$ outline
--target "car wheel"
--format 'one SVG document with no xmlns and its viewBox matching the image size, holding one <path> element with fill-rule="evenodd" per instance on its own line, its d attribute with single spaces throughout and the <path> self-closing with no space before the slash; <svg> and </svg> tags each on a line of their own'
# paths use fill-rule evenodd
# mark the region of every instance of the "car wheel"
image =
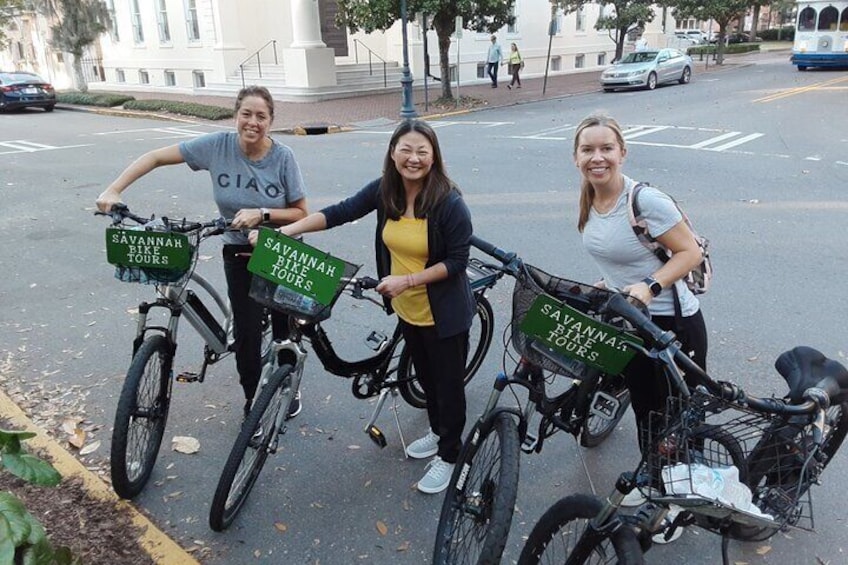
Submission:
<svg viewBox="0 0 848 565">
<path fill-rule="evenodd" d="M 44 107 L 45 112 L 53 112 L 55 106 L 51 105 L 49 106 Z"/>
<path fill-rule="evenodd" d="M 683 72 L 679 81 L 680 84 L 687 84 L 690 82 L 691 78 L 691 69 L 688 66 L 684 67 Z"/>
<path fill-rule="evenodd" d="M 806 71 L 807 69 L 807 67 L 802 65 L 798 65 L 798 67 L 797 67 L 799 71 Z"/>
<path fill-rule="evenodd" d="M 649 90 L 653 90 L 656 88 L 657 84 L 657 77 L 656 73 L 652 72 L 651 72 L 648 77 L 646 84 L 647 89 Z"/>
<path fill-rule="evenodd" d="M 604 87 L 603 90 L 605 92 L 613 92 L 614 90 L 614 88 L 608 87 Z"/>
</svg>

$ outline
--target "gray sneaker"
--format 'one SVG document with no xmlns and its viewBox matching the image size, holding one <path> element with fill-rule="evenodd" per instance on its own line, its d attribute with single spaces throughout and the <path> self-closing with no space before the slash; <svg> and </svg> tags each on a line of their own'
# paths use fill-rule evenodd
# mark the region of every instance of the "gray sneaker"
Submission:
<svg viewBox="0 0 848 565">
<path fill-rule="evenodd" d="M 427 472 L 422 479 L 418 481 L 417 486 L 418 490 L 427 494 L 433 494 L 441 492 L 447 488 L 456 464 L 443 461 L 439 456 L 435 456 L 427 465 Z"/>
<path fill-rule="evenodd" d="M 407 446 L 406 453 L 409 457 L 416 459 L 423 459 L 431 457 L 437 454 L 438 448 L 439 436 L 430 431 L 428 431 L 427 435 L 416 440 Z"/>
</svg>

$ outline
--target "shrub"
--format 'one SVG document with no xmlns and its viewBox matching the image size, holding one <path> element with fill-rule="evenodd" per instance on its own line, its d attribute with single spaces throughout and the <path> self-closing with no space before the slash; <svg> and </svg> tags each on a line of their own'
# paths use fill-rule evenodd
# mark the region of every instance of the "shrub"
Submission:
<svg viewBox="0 0 848 565">
<path fill-rule="evenodd" d="M 216 106 L 212 106 L 194 103 L 162 100 L 131 100 L 124 104 L 124 109 L 132 109 L 146 111 L 162 111 L 206 119 L 213 120 L 218 120 L 232 118 L 234 114 L 234 109 Z"/>
<path fill-rule="evenodd" d="M 724 54 L 737 54 L 755 51 L 759 51 L 760 47 L 759 43 L 738 43 L 724 46 Z M 702 60 L 704 55 L 712 55 L 716 53 L 717 46 L 713 45 L 702 45 L 688 48 L 686 53 L 695 58 L 697 55 Z"/>
<path fill-rule="evenodd" d="M 57 94 L 57 101 L 60 103 L 80 105 L 87 105 L 103 107 L 112 107 L 121 105 L 128 101 L 133 100 L 133 96 L 120 94 L 104 93 L 98 93 L 70 91 L 68 92 L 62 92 Z"/>
<path fill-rule="evenodd" d="M 758 35 L 765 41 L 775 41 L 779 40 L 784 41 L 794 41 L 795 28 L 791 25 L 781 28 L 774 28 L 758 31 Z M 779 31 L 780 37 L 778 38 L 778 33 Z"/>
</svg>

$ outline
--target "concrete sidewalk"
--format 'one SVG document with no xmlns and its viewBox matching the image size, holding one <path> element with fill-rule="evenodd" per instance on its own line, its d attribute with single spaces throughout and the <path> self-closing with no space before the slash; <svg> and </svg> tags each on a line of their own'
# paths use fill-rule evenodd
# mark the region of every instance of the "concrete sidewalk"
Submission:
<svg viewBox="0 0 848 565">
<path fill-rule="evenodd" d="M 414 105 L 419 117 L 424 118 L 550 99 L 595 92 L 603 97 L 599 82 L 600 71 L 578 72 L 548 77 L 547 82 L 540 76 L 522 78 L 522 88 L 507 89 L 510 78 L 503 66 L 498 88 L 492 88 L 488 80 L 452 88 L 453 97 L 462 96 L 463 104 L 436 106 L 432 103 L 441 96 L 440 84 L 434 80 L 428 86 L 427 95 L 430 105 L 425 105 L 425 91 L 419 80 L 414 83 Z M 366 127 L 372 123 L 398 122 L 402 101 L 401 92 L 394 92 L 307 103 L 276 101 L 274 130 L 279 132 L 302 133 L 324 133 L 344 128 Z M 768 60 L 787 57 L 792 44 L 785 42 L 766 42 L 761 45 L 761 51 L 735 55 L 725 55 L 724 64 L 720 66 L 694 57 L 693 81 L 697 82 L 699 76 Z M 153 92 L 132 94 L 139 99 L 165 99 L 228 107 L 233 106 L 234 98 L 228 97 L 186 95 Z M 145 111 L 142 115 L 151 115 Z"/>
</svg>

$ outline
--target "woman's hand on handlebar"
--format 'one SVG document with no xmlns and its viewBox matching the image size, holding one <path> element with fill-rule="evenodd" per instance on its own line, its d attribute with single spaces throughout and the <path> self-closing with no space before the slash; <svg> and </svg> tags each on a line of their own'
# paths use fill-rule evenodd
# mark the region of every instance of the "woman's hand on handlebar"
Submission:
<svg viewBox="0 0 848 565">
<path fill-rule="evenodd" d="M 106 213 L 111 212 L 112 208 L 115 204 L 122 204 L 120 193 L 116 193 L 108 188 L 97 197 L 96 202 L 97 207 L 101 212 Z"/>
<path fill-rule="evenodd" d="M 635 284 L 626 286 L 622 289 L 623 293 L 637 299 L 643 304 L 647 306 L 653 300 L 653 295 L 648 285 L 644 282 L 640 282 Z"/>
<path fill-rule="evenodd" d="M 375 290 L 382 295 L 391 298 L 395 298 L 411 287 L 410 282 L 410 277 L 406 275 L 391 275 L 383 278 L 377 286 Z"/>
</svg>

